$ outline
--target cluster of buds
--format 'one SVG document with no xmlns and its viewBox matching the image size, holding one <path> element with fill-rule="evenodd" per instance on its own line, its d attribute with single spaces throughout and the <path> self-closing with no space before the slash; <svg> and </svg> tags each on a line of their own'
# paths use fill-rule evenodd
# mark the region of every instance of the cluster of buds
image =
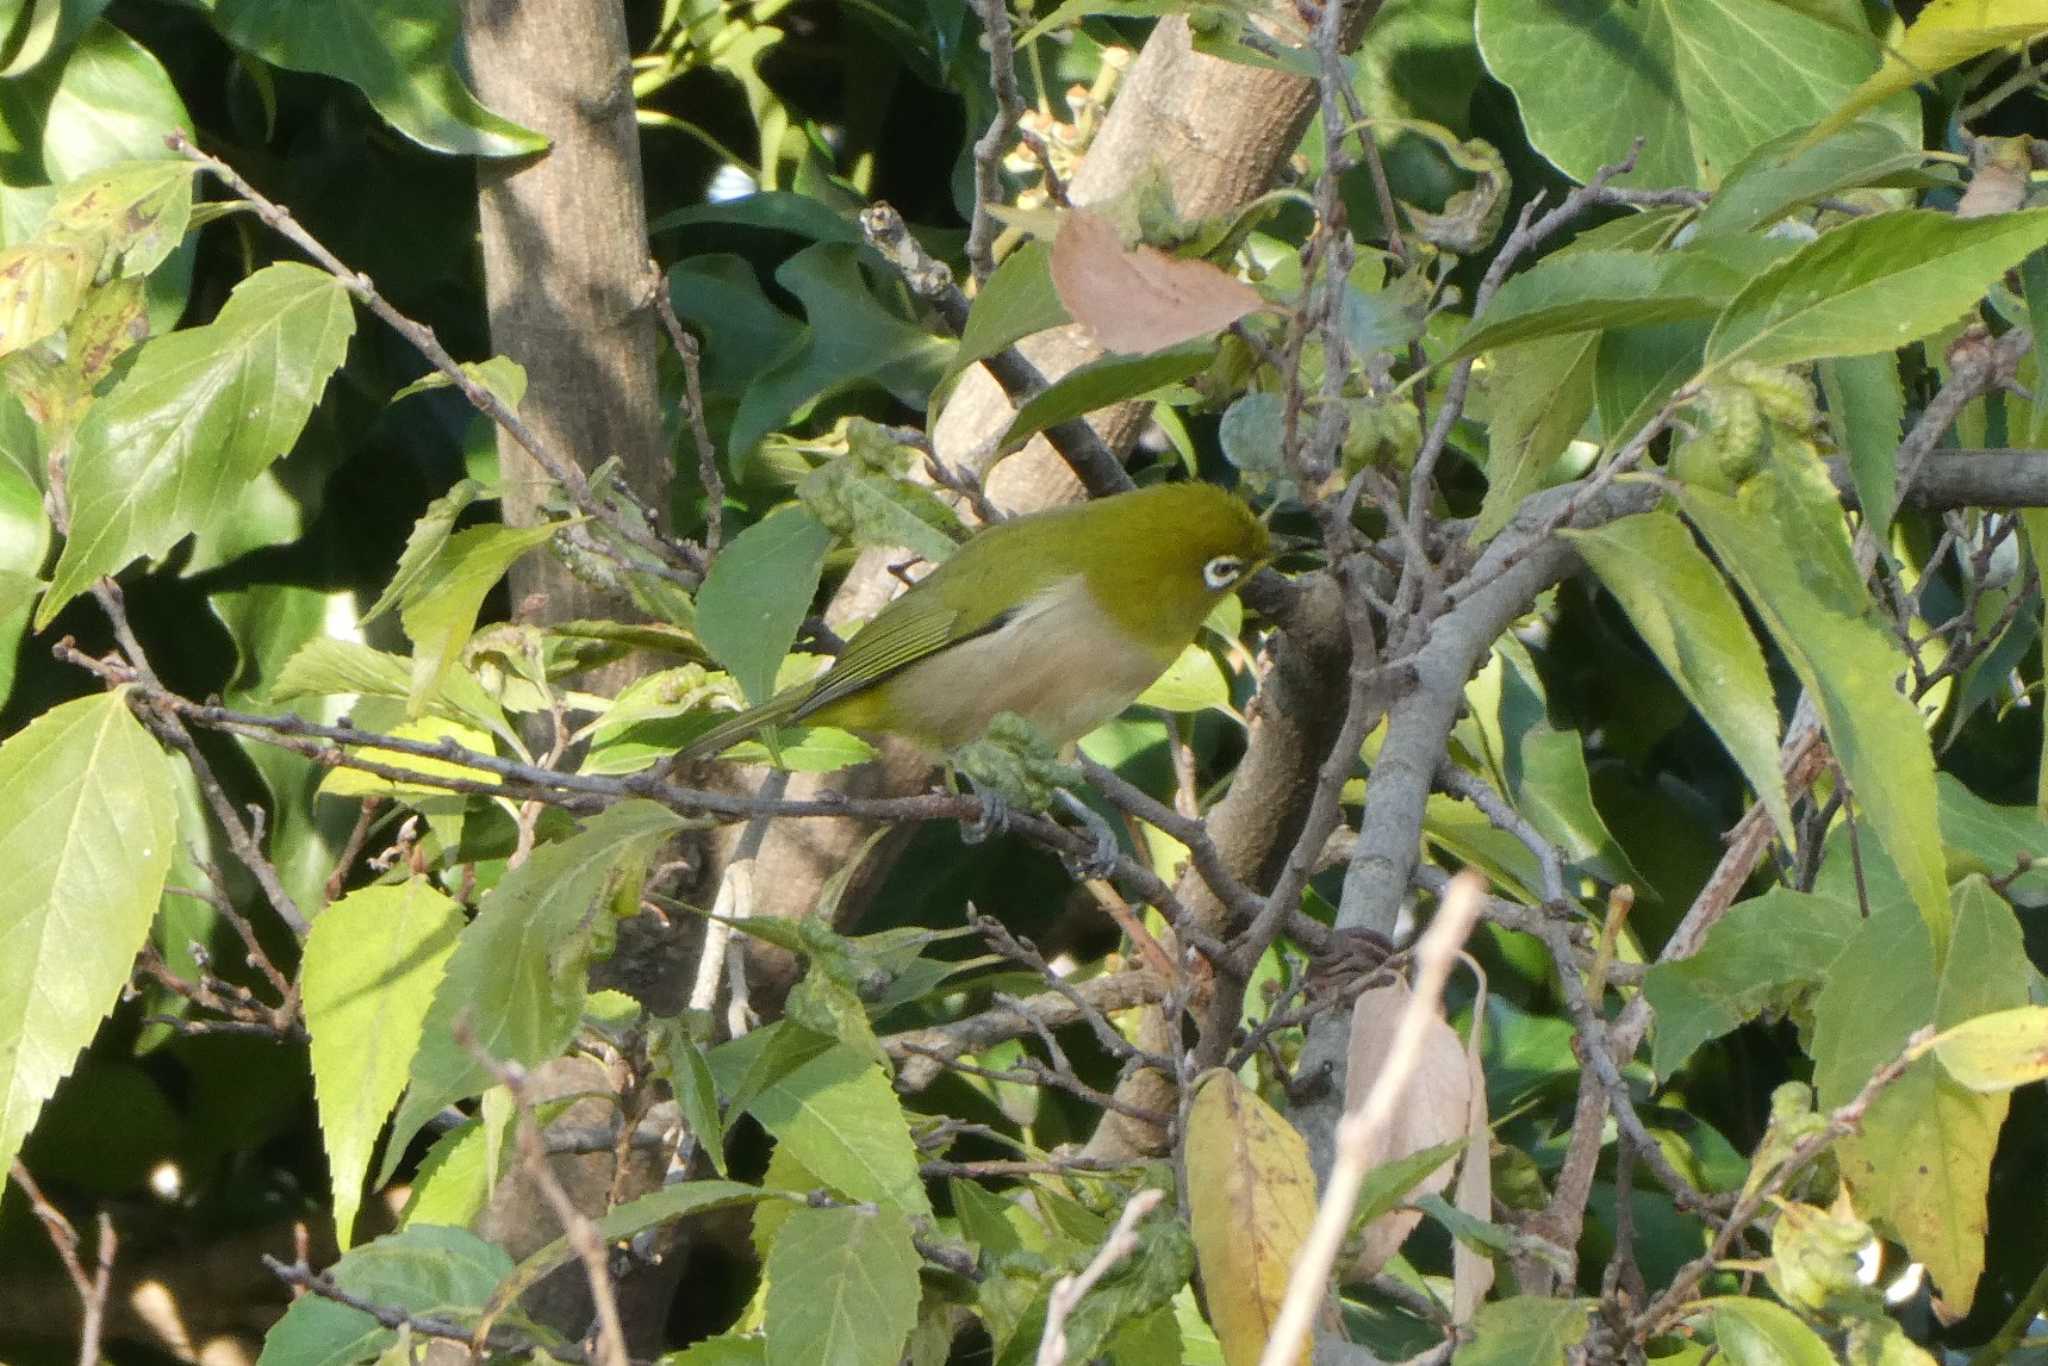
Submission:
<svg viewBox="0 0 2048 1366">
<path fill-rule="evenodd" d="M 1024 210 L 1051 207 L 1064 201 L 1062 187 L 1073 176 L 1099 128 L 1109 102 L 1133 57 L 1127 49 L 1107 48 L 1101 55 L 1100 69 L 1091 85 L 1072 84 L 1064 94 L 1069 118 L 1064 122 L 1047 108 L 1027 108 L 1020 117 L 1019 141 L 1002 160 L 1005 171 L 1020 177 L 1041 176 L 1040 181 L 1017 195 L 1016 205 Z"/>
</svg>

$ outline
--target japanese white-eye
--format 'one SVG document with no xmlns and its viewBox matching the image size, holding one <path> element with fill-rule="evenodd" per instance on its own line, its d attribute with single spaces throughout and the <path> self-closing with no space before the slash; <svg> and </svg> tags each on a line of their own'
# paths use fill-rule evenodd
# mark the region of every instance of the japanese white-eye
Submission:
<svg viewBox="0 0 2048 1366">
<path fill-rule="evenodd" d="M 902 736 L 938 753 L 978 740 L 1001 712 L 1020 714 L 1051 744 L 1062 747 L 1115 716 L 1166 670 L 1194 636 L 1216 603 L 1272 554 L 1267 529 L 1242 501 L 1213 485 L 1176 482 L 1016 518 L 985 529 L 877 614 L 824 673 L 714 727 L 680 752 L 683 760 L 713 755 L 773 724 L 807 723 Z"/>
</svg>

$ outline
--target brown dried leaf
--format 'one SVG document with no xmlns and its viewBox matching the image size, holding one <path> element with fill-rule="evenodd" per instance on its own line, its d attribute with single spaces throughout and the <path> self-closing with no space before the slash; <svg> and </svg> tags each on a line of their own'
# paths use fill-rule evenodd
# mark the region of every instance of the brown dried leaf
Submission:
<svg viewBox="0 0 2048 1366">
<path fill-rule="evenodd" d="M 1396 1100 L 1391 1119 L 1367 1153 L 1370 1169 L 1434 1146 L 1468 1136 L 1472 1079 L 1457 1031 L 1436 1017 L 1425 1031 L 1416 1070 Z M 1398 1022 L 1411 994 L 1406 982 L 1398 982 L 1362 993 L 1354 1007 L 1347 1063 L 1346 1111 L 1358 1106 L 1385 1062 Z M 1365 1226 L 1361 1252 L 1350 1273 L 1360 1280 L 1374 1275 L 1396 1253 L 1423 1216 L 1415 1210 L 1395 1210 Z M 1451 1183 L 1452 1166 L 1447 1162 L 1412 1188 L 1413 1195 L 1439 1193 Z"/>
<path fill-rule="evenodd" d="M 1255 289 L 1208 262 L 1174 258 L 1146 245 L 1126 252 L 1110 220 L 1089 210 L 1075 210 L 1066 216 L 1052 247 L 1050 269 L 1056 293 L 1071 317 L 1088 328 L 1099 345 L 1111 352 L 1139 354 L 1160 350 L 1218 330 L 1266 305 Z"/>
<path fill-rule="evenodd" d="M 1209 1311 L 1226 1366 L 1248 1366 L 1258 1362 L 1283 1300 L 1291 1269 L 1316 1215 L 1317 1187 L 1304 1142 L 1296 1130 L 1229 1071 L 1217 1068 L 1198 1079 L 1187 1126 L 1185 1160 L 1191 1228 Z M 1299 1359 L 1306 1366 L 1310 1356 L 1305 1343 Z"/>
<path fill-rule="evenodd" d="M 1959 220 L 2018 210 L 2025 204 L 2032 165 L 2029 137 L 2021 136 L 2010 138 L 1981 138 L 1972 150 L 1972 176 L 1956 206 L 1955 215 Z"/>
</svg>

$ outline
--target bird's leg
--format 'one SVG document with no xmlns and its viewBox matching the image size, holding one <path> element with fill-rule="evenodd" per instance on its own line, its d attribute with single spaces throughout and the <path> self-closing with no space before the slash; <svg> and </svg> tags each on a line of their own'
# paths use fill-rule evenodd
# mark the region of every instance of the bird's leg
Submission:
<svg viewBox="0 0 2048 1366">
<path fill-rule="evenodd" d="M 1086 855 L 1075 858 L 1062 857 L 1073 873 L 1080 879 L 1098 878 L 1107 879 L 1115 872 L 1120 862 L 1121 845 L 1112 826 L 1096 811 L 1072 792 L 1062 787 L 1055 794 L 1056 800 L 1078 819 L 1095 838 L 1094 848 Z"/>
<path fill-rule="evenodd" d="M 961 773 L 969 791 L 981 801 L 981 815 L 971 823 L 962 823 L 962 839 L 966 844 L 975 845 L 1007 832 L 1012 806 L 999 787 L 979 780 L 971 773 Z"/>
</svg>

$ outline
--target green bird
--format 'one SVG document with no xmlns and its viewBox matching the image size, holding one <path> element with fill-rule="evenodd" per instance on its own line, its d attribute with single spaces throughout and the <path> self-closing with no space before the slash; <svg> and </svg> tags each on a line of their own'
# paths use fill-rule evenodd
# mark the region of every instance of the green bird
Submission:
<svg viewBox="0 0 2048 1366">
<path fill-rule="evenodd" d="M 1267 528 L 1239 498 L 1210 484 L 1172 483 L 1015 518 L 982 531 L 875 616 L 825 672 L 717 725 L 680 752 L 682 761 L 714 755 L 774 724 L 809 723 L 904 737 L 935 753 L 947 753 L 980 738 L 1000 713 L 1017 713 L 1054 746 L 1065 746 L 1117 715 L 1174 662 L 1218 602 L 1273 554 Z"/>
</svg>

